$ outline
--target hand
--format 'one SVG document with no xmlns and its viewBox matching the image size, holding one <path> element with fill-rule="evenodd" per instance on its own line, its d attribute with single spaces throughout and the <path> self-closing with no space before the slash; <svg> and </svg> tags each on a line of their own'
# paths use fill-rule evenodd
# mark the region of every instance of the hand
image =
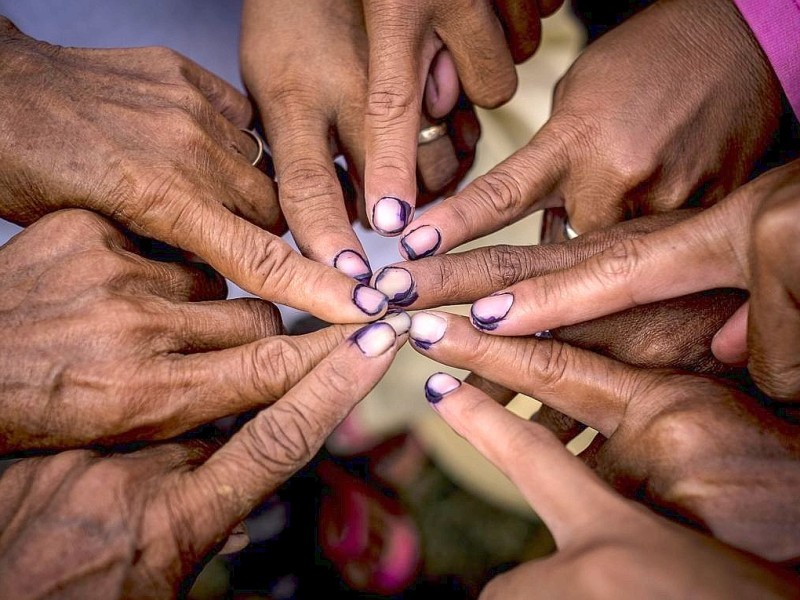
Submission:
<svg viewBox="0 0 800 600">
<path fill-rule="evenodd" d="M 35 448 L 52 448 L 169 438 L 215 419 L 265 405 L 282 396 L 353 330 L 354 326 L 336 326 L 301 337 L 282 336 L 282 327 L 276 307 L 258 299 L 225 300 L 225 280 L 201 265 L 149 261 L 141 256 L 135 244 L 108 221 L 93 213 L 70 209 L 46 216 L 15 237 L 0 252 L 0 279 L 4 291 L 0 298 L 0 353 L 4 358 L 0 371 L 0 453 Z"/>
<path fill-rule="evenodd" d="M 585 597 L 598 598 L 640 597 L 657 598 L 793 598 L 800 583 L 795 575 L 788 571 L 727 547 L 713 539 L 671 523 L 616 495 L 539 425 L 527 422 L 507 411 L 476 389 L 445 374 L 436 374 L 427 381 L 426 394 L 444 420 L 507 475 L 551 530 L 558 549 L 554 556 L 525 564 L 493 580 L 483 592 L 481 599 Z M 567 377 L 577 387 L 585 387 L 590 378 L 581 380 L 569 373 Z"/>
<path fill-rule="evenodd" d="M 469 303 L 514 284 L 553 273 L 564 272 L 623 240 L 635 239 L 684 221 L 698 212 L 694 210 L 682 210 L 632 220 L 601 231 L 586 234 L 571 242 L 540 246 L 496 246 L 395 264 L 380 270 L 373 279 L 372 285 L 389 297 L 391 306 L 418 310 L 448 305 Z M 744 302 L 745 294 L 738 290 L 715 290 L 641 306 L 587 322 L 552 329 L 552 336 L 573 345 L 595 351 L 633 365 L 649 368 L 675 368 L 701 373 L 740 375 L 742 370 L 720 362 L 711 353 L 711 343 L 714 335 Z"/>
<path fill-rule="evenodd" d="M 635 306 L 716 288 L 732 287 L 750 291 L 750 302 L 731 318 L 714 339 L 714 354 L 727 362 L 746 361 L 749 353 L 749 371 L 763 391 L 774 399 L 794 401 L 800 398 L 800 367 L 797 362 L 800 318 L 794 299 L 800 291 L 797 269 L 800 257 L 795 257 L 797 217 L 800 212 L 800 160 L 767 173 L 739 189 L 721 203 L 683 222 L 639 238 L 620 241 L 572 268 L 522 282 L 502 290 L 499 296 L 479 301 L 471 309 L 478 322 L 487 322 L 489 309 L 504 300 L 510 305 L 498 307 L 507 314 L 488 332 L 497 335 L 520 335 L 591 319 Z"/>
<path fill-rule="evenodd" d="M 430 100 L 440 95 L 436 73 L 451 69 L 453 63 L 467 97 L 481 107 L 495 107 L 509 100 L 516 88 L 514 61 L 521 61 L 532 55 L 538 45 L 540 30 L 540 16 L 548 16 L 562 4 L 564 0 L 477 0 L 364 0 L 364 10 L 369 43 L 369 74 L 365 145 L 365 191 L 367 214 L 373 227 L 382 235 L 397 235 L 412 221 L 417 191 L 415 180 L 421 109 L 424 95 Z M 433 118 L 442 117 L 428 105 Z"/>
<path fill-rule="evenodd" d="M 357 278 L 368 279 L 371 273 L 363 248 L 349 225 L 357 211 L 364 215 L 363 198 L 346 202 L 334 171 L 333 154 L 341 151 L 346 157 L 351 179 L 363 190 L 364 146 L 364 117 L 367 101 L 368 44 L 360 0 L 311 0 L 290 3 L 253 0 L 244 3 L 241 48 L 244 80 L 257 102 L 275 163 L 282 209 L 297 244 L 306 256 L 336 267 Z M 429 200 L 454 187 L 472 164 L 480 126 L 470 106 L 458 103 L 459 85 L 451 60 L 443 54 L 430 73 L 429 110 L 448 127 L 451 135 L 421 146 L 416 161 Z"/>
<path fill-rule="evenodd" d="M 412 346 L 424 355 L 451 366 L 469 370 L 500 385 L 541 400 L 546 405 L 596 429 L 603 436 L 592 447 L 588 457 L 594 459 L 601 474 L 621 490 L 704 526 L 723 542 L 775 561 L 796 561 L 800 555 L 800 511 L 793 500 L 800 491 L 800 429 L 781 420 L 748 395 L 713 379 L 663 370 L 639 369 L 554 340 L 488 336 L 475 330 L 466 318 L 442 313 L 416 313 L 410 331 Z M 511 430 L 497 439 L 511 439 Z"/>
<path fill-rule="evenodd" d="M 316 453 L 326 436 L 376 384 L 390 365 L 403 339 L 386 323 L 369 325 L 337 348 L 271 407 L 264 409 L 215 454 L 207 445 L 196 442 L 164 444 L 129 453 L 105 455 L 89 451 L 69 451 L 50 457 L 23 460 L 10 468 L 0 480 L 0 596 L 7 598 L 39 598 L 52 595 L 80 598 L 172 598 L 191 584 L 185 580 L 213 550 L 221 545 L 233 527 Z"/>
<path fill-rule="evenodd" d="M 756 41 L 731 0 L 662 0 L 629 20 L 587 48 L 558 85 L 551 118 L 529 144 L 455 196 L 425 214 L 404 232 L 400 249 L 410 258 L 445 252 L 469 240 L 485 235 L 540 209 L 565 204 L 572 226 L 581 234 L 638 215 L 672 210 L 686 204 L 713 204 L 746 180 L 755 163 L 770 143 L 781 113 L 781 87 Z"/>
<path fill-rule="evenodd" d="M 364 322 L 381 313 L 367 314 L 370 308 L 378 308 L 377 300 L 365 311 L 352 301 L 357 285 L 337 271 L 303 259 L 279 238 L 263 230 L 280 216 L 271 180 L 249 163 L 254 149 L 252 139 L 238 129 L 252 120 L 251 108 L 246 98 L 220 79 L 175 52 L 162 48 L 99 50 L 55 47 L 32 39 L 19 32 L 8 20 L 0 18 L 0 118 L 5 125 L 0 148 L 0 216 L 27 225 L 48 212 L 71 207 L 86 208 L 109 216 L 136 232 L 197 254 L 224 275 L 258 296 L 306 310 L 330 322 Z"/>
</svg>

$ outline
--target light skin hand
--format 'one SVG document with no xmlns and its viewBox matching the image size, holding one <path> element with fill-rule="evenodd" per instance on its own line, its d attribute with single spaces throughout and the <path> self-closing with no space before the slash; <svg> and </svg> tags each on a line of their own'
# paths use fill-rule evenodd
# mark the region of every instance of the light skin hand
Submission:
<svg viewBox="0 0 800 600">
<path fill-rule="evenodd" d="M 478 106 L 495 107 L 507 101 L 514 93 L 516 86 L 514 59 L 524 59 L 532 54 L 539 42 L 539 18 L 553 12 L 563 1 L 505 0 L 497 2 L 457 0 L 364 0 L 364 12 L 369 42 L 369 76 L 366 115 L 366 144 L 365 191 L 367 214 L 374 229 L 385 236 L 399 235 L 412 222 L 417 193 L 416 177 L 417 137 L 421 127 L 420 116 L 428 73 L 440 50 L 447 47 L 467 97 Z"/>
<path fill-rule="evenodd" d="M 136 233 L 162 241 L 202 257 L 218 271 L 257 296 L 308 311 L 329 322 L 364 322 L 373 317 L 352 301 L 357 284 L 335 270 L 302 258 L 278 237 L 264 230 L 279 221 L 279 210 L 271 179 L 250 164 L 256 147 L 249 136 L 238 129 L 251 122 L 252 110 L 248 100 L 231 86 L 183 56 L 164 48 L 115 49 L 103 50 L 57 47 L 25 37 L 7 19 L 0 19 L 0 116 L 7 124 L 0 149 L 0 216 L 27 225 L 46 213 L 65 208 L 86 208 L 109 216 Z"/>
<path fill-rule="evenodd" d="M 0 274 L 4 292 L 0 301 L 0 352 L 6 358 L 0 369 L 0 454 L 29 449 L 55 448 L 169 438 L 221 417 L 264 406 L 280 398 L 356 327 L 334 326 L 305 336 L 285 337 L 276 307 L 259 299 L 225 300 L 225 280 L 205 266 L 176 262 L 155 262 L 142 257 L 135 242 L 98 214 L 73 209 L 50 214 L 24 230 L 0 250 Z"/>
<path fill-rule="evenodd" d="M 232 439 L 217 451 L 199 442 L 158 444 L 136 452 L 106 455 L 84 450 L 67 451 L 54 456 L 24 460 L 11 467 L 0 480 L 0 596 L 12 598 L 39 598 L 56 594 L 72 597 L 168 598 L 188 589 L 198 564 L 221 545 L 235 525 L 243 520 L 259 503 L 312 458 L 331 431 L 385 374 L 405 336 L 398 337 L 390 324 L 371 324 L 338 346 L 284 396 L 245 425 Z"/>
<path fill-rule="evenodd" d="M 552 532 L 559 551 L 545 559 L 527 563 L 493 580 L 482 593 L 481 599 L 580 597 L 605 598 L 635 597 L 682 598 L 690 597 L 793 598 L 799 582 L 793 574 L 750 555 L 734 550 L 715 540 L 665 520 L 618 496 L 542 427 L 513 415 L 480 391 L 445 374 L 437 374 L 427 381 L 426 394 L 444 420 L 508 476 Z"/>
<path fill-rule="evenodd" d="M 367 102 L 368 43 L 360 0 L 313 0 L 293 3 L 253 0 L 244 3 L 241 50 L 244 81 L 257 102 L 275 163 L 281 207 L 297 244 L 307 257 L 335 267 L 363 282 L 372 275 L 366 256 L 350 224 L 356 213 L 364 213 L 362 196 L 365 146 L 364 116 Z M 457 105 L 459 85 L 450 56 L 444 51 L 431 66 L 428 81 L 427 111 L 448 125 L 451 134 L 422 147 L 417 162 L 422 179 L 433 197 L 455 186 L 472 163 L 479 127 L 470 106 Z M 339 151 L 346 156 L 350 176 L 357 189 L 356 199 L 346 202 L 334 171 L 333 156 Z"/>
<path fill-rule="evenodd" d="M 573 227 L 582 234 L 638 215 L 669 211 L 687 204 L 708 206 L 719 200 L 746 181 L 755 164 L 771 142 L 781 113 L 781 88 L 757 42 L 731 0 L 662 0 L 593 43 L 577 60 L 556 88 L 552 116 L 526 147 L 417 220 L 402 233 L 401 250 L 409 258 L 445 252 L 465 242 L 497 230 L 537 210 L 565 205 Z"/>
<path fill-rule="evenodd" d="M 750 372 L 763 391 L 775 399 L 795 401 L 800 393 L 800 370 L 796 340 L 800 338 L 800 321 L 793 298 L 800 286 L 796 276 L 795 242 L 800 182 L 800 162 L 795 161 L 768 173 L 740 188 L 719 204 L 685 221 L 645 236 L 620 241 L 572 268 L 515 284 L 473 304 L 473 321 L 491 335 L 523 335 L 546 329 L 582 322 L 636 306 L 716 288 L 736 288 L 750 292 L 750 301 L 717 333 L 713 348 L 716 355 L 727 362 L 749 361 Z"/>
<path fill-rule="evenodd" d="M 441 363 L 471 371 L 500 385 L 541 400 L 546 405 L 596 429 L 601 435 L 585 457 L 618 490 L 705 527 L 723 542 L 774 561 L 796 561 L 800 555 L 799 516 L 792 489 L 800 486 L 800 430 L 777 417 L 761 404 L 735 387 L 713 379 L 669 370 L 640 369 L 558 341 L 488 336 L 474 330 L 466 318 L 440 313 L 416 313 L 413 318 L 410 336 L 413 348 Z"/>
</svg>

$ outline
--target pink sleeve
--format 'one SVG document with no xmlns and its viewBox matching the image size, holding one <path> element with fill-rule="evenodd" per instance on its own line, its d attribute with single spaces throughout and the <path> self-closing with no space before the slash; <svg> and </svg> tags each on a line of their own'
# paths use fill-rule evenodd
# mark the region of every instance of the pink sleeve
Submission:
<svg viewBox="0 0 800 600">
<path fill-rule="evenodd" d="M 800 117 L 800 0 L 734 0 L 734 1 L 768 58 L 779 80 L 796 116 Z"/>
</svg>

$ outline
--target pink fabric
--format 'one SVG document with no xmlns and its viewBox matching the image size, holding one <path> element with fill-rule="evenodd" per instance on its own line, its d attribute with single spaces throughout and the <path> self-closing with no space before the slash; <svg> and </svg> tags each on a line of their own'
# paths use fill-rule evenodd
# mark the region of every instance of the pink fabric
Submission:
<svg viewBox="0 0 800 600">
<path fill-rule="evenodd" d="M 734 0 L 738 8 L 766 54 L 779 80 L 796 116 L 800 117 L 800 0 Z"/>
</svg>

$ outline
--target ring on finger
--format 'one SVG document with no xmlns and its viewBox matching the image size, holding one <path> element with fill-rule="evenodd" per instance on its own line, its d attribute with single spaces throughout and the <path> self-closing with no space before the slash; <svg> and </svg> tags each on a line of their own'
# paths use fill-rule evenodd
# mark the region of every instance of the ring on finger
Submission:
<svg viewBox="0 0 800 600">
<path fill-rule="evenodd" d="M 256 144 L 257 148 L 257 152 L 255 158 L 251 160 L 251 165 L 256 167 L 260 164 L 264 157 L 265 153 L 265 144 L 263 140 L 260 135 L 253 130 L 247 129 L 242 128 L 241 131 L 250 136 Z"/>
<path fill-rule="evenodd" d="M 564 235 L 567 240 L 572 240 L 576 238 L 580 235 L 571 225 L 568 219 L 566 217 L 564 220 Z"/>
<path fill-rule="evenodd" d="M 418 145 L 424 145 L 435 141 L 447 135 L 448 131 L 446 123 L 441 123 L 428 126 L 421 129 L 418 135 Z"/>
</svg>

